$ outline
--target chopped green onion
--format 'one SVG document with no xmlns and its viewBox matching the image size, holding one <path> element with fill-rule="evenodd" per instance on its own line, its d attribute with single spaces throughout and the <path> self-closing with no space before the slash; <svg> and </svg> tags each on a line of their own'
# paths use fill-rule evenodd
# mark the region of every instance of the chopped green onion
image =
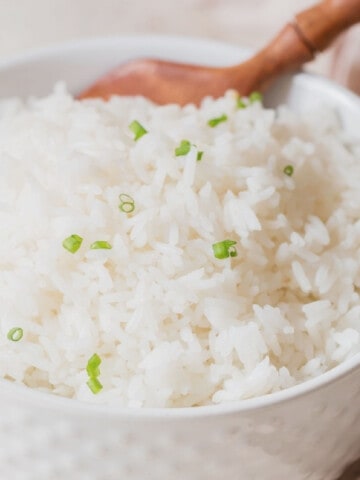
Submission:
<svg viewBox="0 0 360 480">
<path fill-rule="evenodd" d="M 247 108 L 247 105 L 241 97 L 240 96 L 237 100 L 237 108 L 239 109 L 243 109 Z"/>
<path fill-rule="evenodd" d="M 230 257 L 236 257 L 237 255 L 237 251 L 235 247 L 235 246 L 237 242 L 232 240 L 226 240 L 219 242 L 212 245 L 214 256 L 219 259 L 222 259 Z"/>
<path fill-rule="evenodd" d="M 211 119 L 208 121 L 208 125 L 213 128 L 217 126 L 219 124 L 223 122 L 227 121 L 228 118 L 226 114 L 223 114 L 222 116 L 215 118 Z"/>
<path fill-rule="evenodd" d="M 135 208 L 135 204 L 134 199 L 129 195 L 123 193 L 119 195 L 120 205 L 119 203 L 119 208 L 122 212 L 127 213 L 131 213 L 133 212 Z"/>
<path fill-rule="evenodd" d="M 263 96 L 260 92 L 254 91 L 249 96 L 250 103 L 261 102 L 262 102 L 263 98 Z"/>
<path fill-rule="evenodd" d="M 15 327 L 11 329 L 10 329 L 7 335 L 7 338 L 11 341 L 17 342 L 22 339 L 23 335 L 23 329 L 19 327 Z"/>
<path fill-rule="evenodd" d="M 92 377 L 96 378 L 100 375 L 100 371 L 99 367 L 101 363 L 101 359 L 98 354 L 95 353 L 88 361 L 86 369 L 88 374 L 90 378 Z"/>
<path fill-rule="evenodd" d="M 248 99 L 251 105 L 252 104 L 258 102 L 262 102 L 263 98 L 263 96 L 260 92 L 254 91 L 256 92 L 252 92 L 248 97 Z M 244 109 L 248 107 L 248 103 L 245 102 L 242 97 L 238 97 L 237 102 L 237 108 L 240 109 Z"/>
<path fill-rule="evenodd" d="M 134 199 L 129 195 L 125 193 L 121 193 L 119 196 L 120 201 L 124 203 L 134 203 Z"/>
<path fill-rule="evenodd" d="M 175 155 L 178 156 L 182 156 L 186 155 L 190 152 L 192 144 L 187 140 L 182 140 L 180 144 L 175 150 Z M 204 153 L 203 151 L 198 151 L 197 154 L 197 161 L 201 161 L 202 158 Z M 196 147 L 196 145 L 193 146 Z"/>
<path fill-rule="evenodd" d="M 292 176 L 294 172 L 294 167 L 291 165 L 287 165 L 283 170 L 284 174 L 286 174 L 288 176 Z"/>
<path fill-rule="evenodd" d="M 78 235 L 74 234 L 64 240 L 62 244 L 65 249 L 74 254 L 75 253 L 79 250 L 82 244 L 83 240 L 83 238 Z"/>
<path fill-rule="evenodd" d="M 134 203 L 124 202 L 120 204 L 119 207 L 120 210 L 125 213 L 131 213 L 133 212 L 135 208 L 135 204 Z"/>
<path fill-rule="evenodd" d="M 100 241 L 96 241 L 90 245 L 90 249 L 94 250 L 101 249 L 112 249 L 112 246 L 106 241 L 98 240 Z"/>
<path fill-rule="evenodd" d="M 134 133 L 134 141 L 136 141 L 149 132 L 136 120 L 134 120 L 129 126 L 130 130 Z"/>
<path fill-rule="evenodd" d="M 90 377 L 88 381 L 87 380 L 87 384 L 89 388 L 92 392 L 93 394 L 97 394 L 102 390 L 103 386 L 99 380 L 95 377 Z"/>
<path fill-rule="evenodd" d="M 180 144 L 175 150 L 175 156 L 182 156 L 186 155 L 190 152 L 191 148 L 191 143 L 187 140 L 182 140 Z"/>
<path fill-rule="evenodd" d="M 100 371 L 99 367 L 101 363 L 101 359 L 98 354 L 95 353 L 88 361 L 86 369 L 89 377 L 87 384 L 90 390 L 95 394 L 99 393 L 103 387 L 99 380 L 98 379 L 99 374 L 100 376 Z"/>
</svg>

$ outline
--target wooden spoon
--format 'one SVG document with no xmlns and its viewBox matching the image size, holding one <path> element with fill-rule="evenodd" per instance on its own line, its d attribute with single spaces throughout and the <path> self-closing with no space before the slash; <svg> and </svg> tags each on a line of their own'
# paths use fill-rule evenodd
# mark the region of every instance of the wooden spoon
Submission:
<svg viewBox="0 0 360 480">
<path fill-rule="evenodd" d="M 199 104 L 204 96 L 220 97 L 229 89 L 234 89 L 244 96 L 254 91 L 263 91 L 272 80 L 284 72 L 294 70 L 315 57 L 316 52 L 324 49 L 343 31 L 360 20 L 360 0 L 324 0 L 313 7 L 297 14 L 293 22 L 286 25 L 274 39 L 267 46 L 254 56 L 240 65 L 222 68 L 197 66 L 150 59 L 136 60 L 120 66 L 106 74 L 78 96 L 79 99 L 98 97 L 106 99 L 113 95 L 142 95 L 159 104 L 174 103 L 182 105 L 189 103 Z"/>
</svg>

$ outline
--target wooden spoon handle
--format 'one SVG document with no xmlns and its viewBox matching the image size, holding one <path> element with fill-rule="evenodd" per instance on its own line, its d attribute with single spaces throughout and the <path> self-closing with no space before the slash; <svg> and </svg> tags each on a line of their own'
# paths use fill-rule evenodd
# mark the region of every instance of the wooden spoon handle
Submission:
<svg viewBox="0 0 360 480">
<path fill-rule="evenodd" d="M 344 30 L 360 21 L 360 0 L 325 0 L 320 3 L 296 15 L 295 20 L 295 24 L 303 38 L 314 52 L 323 50 L 328 47 L 333 40 Z"/>
<path fill-rule="evenodd" d="M 254 87 L 260 90 L 264 89 L 273 79 L 285 72 L 297 69 L 303 64 L 313 59 L 316 52 L 325 48 L 334 40 L 337 35 L 350 26 L 360 21 L 360 0 L 326 0 L 298 14 L 293 22 L 287 24 L 273 40 L 267 46 L 251 59 L 247 63 L 248 79 L 244 79 L 244 69 L 240 66 L 233 69 L 234 74 L 240 91 L 245 94 L 250 92 Z"/>
</svg>

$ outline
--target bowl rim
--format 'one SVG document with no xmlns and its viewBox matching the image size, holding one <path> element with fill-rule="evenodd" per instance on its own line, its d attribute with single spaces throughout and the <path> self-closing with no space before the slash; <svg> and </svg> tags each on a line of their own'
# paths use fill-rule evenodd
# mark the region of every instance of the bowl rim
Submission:
<svg viewBox="0 0 360 480">
<path fill-rule="evenodd" d="M 50 45 L 31 48 L 18 53 L 9 54 L 0 59 L 0 70 L 19 65 L 25 62 L 41 60 L 49 56 L 53 57 L 54 55 L 78 51 L 91 48 L 104 47 L 118 43 L 139 43 L 150 42 L 155 45 L 160 45 L 165 41 L 170 41 L 175 48 L 180 48 L 184 45 L 208 48 L 212 46 L 229 50 L 239 53 L 244 56 L 249 56 L 254 52 L 251 48 L 239 46 L 228 42 L 199 36 L 188 36 L 172 34 L 146 34 L 128 33 L 130 34 L 87 37 L 61 42 L 55 42 Z"/>
<path fill-rule="evenodd" d="M 195 407 L 119 407 L 110 403 L 94 403 L 81 400 L 58 396 L 54 394 L 35 389 L 0 378 L 0 391 L 2 395 L 6 393 L 17 402 L 22 402 L 42 410 L 53 411 L 75 415 L 79 417 L 91 415 L 97 417 L 113 417 L 126 419 L 134 421 L 171 420 L 177 421 L 188 419 L 196 419 L 226 416 L 234 414 L 242 414 L 270 408 L 280 404 L 288 404 L 302 397 L 309 395 L 323 389 L 329 385 L 350 375 L 360 368 L 360 352 L 344 362 L 319 376 L 305 381 L 301 383 L 276 392 L 252 398 L 218 404 Z"/>
<path fill-rule="evenodd" d="M 119 407 L 113 404 L 89 402 L 60 396 L 32 388 L 0 378 L 0 392 L 43 409 L 59 410 L 79 416 L 86 415 L 120 417 L 132 420 L 177 420 L 210 417 L 244 413 L 268 408 L 278 404 L 289 402 L 322 389 L 334 382 L 342 379 L 360 368 L 360 353 L 357 354 L 328 371 L 301 383 L 276 392 L 247 399 L 218 404 L 195 407 L 143 407 L 139 408 Z M 245 56 L 250 54 L 251 50 L 227 42 L 198 37 L 175 35 L 152 35 L 134 34 L 114 36 L 85 38 L 73 41 L 58 43 L 45 47 L 32 49 L 20 54 L 7 56 L 0 61 L 0 75 L 9 68 L 34 61 L 41 60 L 58 55 L 62 55 L 78 50 L 87 49 L 131 41 L 148 42 L 159 44 L 165 41 L 170 42 L 175 48 L 179 48 L 183 45 L 190 45 L 194 48 L 208 48 L 213 47 L 231 50 Z M 296 73 L 296 78 L 314 81 L 331 89 L 336 97 L 340 96 L 347 102 L 353 102 L 360 107 L 360 97 L 328 79 L 317 75 L 306 73 Z"/>
</svg>

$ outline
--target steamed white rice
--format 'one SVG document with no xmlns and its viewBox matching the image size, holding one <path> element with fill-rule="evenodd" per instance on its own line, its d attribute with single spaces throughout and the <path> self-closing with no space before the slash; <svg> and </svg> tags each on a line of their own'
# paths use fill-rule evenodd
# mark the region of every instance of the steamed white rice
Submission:
<svg viewBox="0 0 360 480">
<path fill-rule="evenodd" d="M 158 107 L 141 98 L 113 98 L 108 104 L 99 100 L 76 102 L 61 85 L 48 98 L 23 101 L 15 99 L 0 102 L 0 377 L 42 390 L 77 399 L 134 407 L 171 407 L 205 405 L 249 398 L 283 389 L 323 373 L 360 351 L 360 148 L 345 137 L 335 113 L 319 107 L 301 117 L 282 107 L 275 111 L 263 108 L 259 101 L 238 110 L 233 91 L 217 101 L 206 99 L 201 108 L 172 106 Z M 95 396 L 88 387 L 87 361 L 96 352 L 102 360 L 99 379 L 104 388 Z M 216 259 L 211 245 L 226 239 L 236 241 L 237 257 Z M 84 238 L 81 248 L 73 255 L 63 248 L 62 241 L 73 233 Z M 118 210 L 120 193 L 132 195 L 136 208 L 130 215 Z M 128 124 L 137 119 L 149 132 L 135 143 Z M 186 156 L 175 156 L 174 150 L 184 138 L 194 144 Z M 23 339 L 12 343 L 6 336 L 13 327 L 23 328 Z M 91 243 L 106 239 L 113 247 L 109 250 L 90 250 Z M 214 128 L 208 127 L 207 120 L 226 114 L 228 119 Z M 292 177 L 283 173 L 286 165 L 294 166 Z M 201 161 L 197 161 L 197 151 L 204 151 Z"/>
</svg>

